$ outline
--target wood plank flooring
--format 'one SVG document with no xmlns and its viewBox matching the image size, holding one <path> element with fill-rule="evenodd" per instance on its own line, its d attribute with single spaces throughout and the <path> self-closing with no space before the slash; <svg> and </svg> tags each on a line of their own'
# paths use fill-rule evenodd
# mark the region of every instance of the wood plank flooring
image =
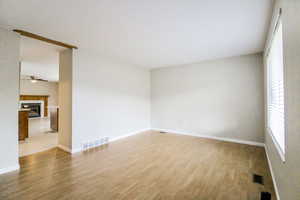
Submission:
<svg viewBox="0 0 300 200">
<path fill-rule="evenodd" d="M 98 148 L 72 155 L 56 148 L 29 156 L 20 158 L 21 168 L 19 172 L 12 172 L 0 176 L 0 200 L 7 200 L 84 200 L 171 200 L 260 200 L 260 191 L 269 191 L 272 195 L 272 200 L 276 199 L 264 150 L 260 147 L 232 143 L 181 135 L 152 132 L 147 132 L 120 140 Z M 252 182 L 252 173 L 264 175 L 265 185 L 260 185 Z"/>
</svg>

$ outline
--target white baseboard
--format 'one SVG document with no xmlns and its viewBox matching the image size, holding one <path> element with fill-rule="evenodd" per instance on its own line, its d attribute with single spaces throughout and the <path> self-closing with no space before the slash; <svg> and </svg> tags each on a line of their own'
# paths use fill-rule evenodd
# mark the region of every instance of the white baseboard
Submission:
<svg viewBox="0 0 300 200">
<path fill-rule="evenodd" d="M 178 134 L 191 136 L 204 138 L 217 140 L 229 142 L 244 144 L 257 146 L 264 147 L 264 143 L 262 143 L 250 141 L 243 140 L 237 139 L 228 138 L 215 136 L 201 135 L 195 133 L 191 133 L 179 131 L 166 129 L 154 128 L 152 128 L 152 130 L 157 131 L 161 131 L 173 134 Z"/>
<path fill-rule="evenodd" d="M 147 129 L 143 129 L 129 133 L 125 135 L 119 136 L 111 139 L 110 142 L 116 141 L 127 137 L 135 135 L 140 133 L 144 133 L 143 132 L 151 130 L 150 128 L 145 128 Z"/>
<path fill-rule="evenodd" d="M 70 153 L 72 154 L 77 153 L 82 151 L 82 149 L 80 148 L 76 148 L 78 149 L 72 149 Z"/>
<path fill-rule="evenodd" d="M 265 145 L 265 150 L 266 154 L 269 167 L 271 174 L 271 176 L 272 178 L 275 191 L 277 200 L 280 200 L 279 192 L 278 189 L 275 177 L 271 163 L 270 158 L 269 160 L 268 150 L 266 146 Z"/>
<path fill-rule="evenodd" d="M 0 169 L 0 174 L 2 174 L 10 172 L 17 170 L 19 170 L 20 167 L 19 164 L 16 164 L 16 165 L 4 168 Z"/>
<path fill-rule="evenodd" d="M 110 139 L 110 141 L 108 143 L 116 141 L 127 137 L 131 136 L 147 131 L 152 130 L 149 128 L 145 129 L 143 129 L 136 131 L 120 136 Z M 82 148 L 72 149 L 71 149 L 67 147 L 62 145 L 58 145 L 58 149 L 59 148 L 63 150 L 72 154 L 77 153 L 83 151 Z M 98 147 L 102 145 L 104 145 L 105 144 L 101 144 L 101 145 L 95 146 L 90 149 Z"/>
<path fill-rule="evenodd" d="M 56 146 L 64 151 L 71 153 L 72 153 L 72 150 L 70 148 L 60 144 L 59 144 Z"/>
</svg>

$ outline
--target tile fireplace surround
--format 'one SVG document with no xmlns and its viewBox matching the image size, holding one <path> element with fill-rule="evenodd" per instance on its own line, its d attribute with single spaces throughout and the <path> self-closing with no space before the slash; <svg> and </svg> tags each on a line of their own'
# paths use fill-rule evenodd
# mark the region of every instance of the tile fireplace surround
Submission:
<svg viewBox="0 0 300 200">
<path fill-rule="evenodd" d="M 41 103 L 41 117 L 48 117 L 48 97 L 50 96 L 46 95 L 20 95 L 20 106 L 22 102 L 23 103 Z"/>
<path fill-rule="evenodd" d="M 24 109 L 22 108 L 22 104 L 26 103 L 31 104 L 40 104 L 40 114 L 39 112 L 40 116 L 39 117 L 43 118 L 44 116 L 44 110 L 45 106 L 44 105 L 44 101 L 42 100 L 21 100 L 19 103 L 19 105 L 20 109 Z"/>
</svg>

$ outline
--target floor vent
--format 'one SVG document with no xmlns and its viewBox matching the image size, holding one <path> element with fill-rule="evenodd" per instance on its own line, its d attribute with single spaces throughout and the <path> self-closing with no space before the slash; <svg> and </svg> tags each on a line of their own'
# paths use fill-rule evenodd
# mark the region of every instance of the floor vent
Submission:
<svg viewBox="0 0 300 200">
<path fill-rule="evenodd" d="M 271 200 L 271 194 L 268 192 L 261 192 L 261 200 Z"/>
<path fill-rule="evenodd" d="M 158 133 L 166 134 L 168 132 L 161 131 Z"/>
<path fill-rule="evenodd" d="M 264 184 L 263 177 L 263 176 L 255 174 L 253 174 L 253 182 L 256 183 L 264 185 L 262 184 Z"/>
</svg>

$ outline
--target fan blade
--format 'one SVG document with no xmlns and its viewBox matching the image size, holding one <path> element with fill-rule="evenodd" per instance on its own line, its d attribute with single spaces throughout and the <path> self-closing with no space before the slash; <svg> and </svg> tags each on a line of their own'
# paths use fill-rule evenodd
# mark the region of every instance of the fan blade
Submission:
<svg viewBox="0 0 300 200">
<path fill-rule="evenodd" d="M 48 82 L 48 80 L 40 79 L 34 79 L 38 81 Z"/>
</svg>

